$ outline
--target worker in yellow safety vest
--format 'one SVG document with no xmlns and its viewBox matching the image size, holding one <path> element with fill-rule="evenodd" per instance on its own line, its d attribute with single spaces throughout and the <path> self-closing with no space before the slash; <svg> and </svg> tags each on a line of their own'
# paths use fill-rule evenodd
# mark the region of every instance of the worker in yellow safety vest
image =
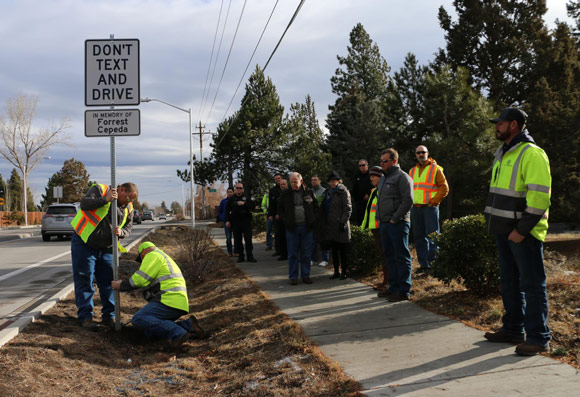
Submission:
<svg viewBox="0 0 580 397">
<path fill-rule="evenodd" d="M 409 170 L 409 174 L 413 180 L 413 186 L 414 202 L 411 212 L 411 222 L 412 226 L 414 243 L 420 267 L 417 273 L 425 273 L 430 271 L 431 265 L 435 258 L 438 250 L 436 245 L 430 235 L 432 233 L 439 233 L 439 206 L 441 202 L 447 195 L 449 191 L 449 187 L 442 168 L 433 158 L 429 156 L 429 152 L 426 146 L 420 145 L 415 150 L 416 154 L 417 164 Z"/>
<path fill-rule="evenodd" d="M 142 289 L 144 297 L 149 303 L 135 314 L 131 321 L 134 326 L 142 330 L 149 339 L 167 341 L 170 346 L 177 347 L 187 340 L 191 334 L 195 334 L 199 337 L 204 337 L 205 333 L 193 315 L 184 320 L 175 321 L 189 313 L 189 305 L 185 279 L 179 267 L 171 257 L 157 247 L 152 242 L 146 241 L 139 246 L 136 260 L 142 265 L 129 279 L 117 280 L 111 283 L 114 290 L 123 291 Z"/>
<path fill-rule="evenodd" d="M 518 344 L 514 352 L 519 355 L 529 356 L 548 351 L 551 332 L 548 326 L 548 300 L 545 271 L 543 260 L 543 244 L 548 230 L 548 210 L 550 205 L 551 179 L 549 161 L 545 152 L 537 146 L 525 126 L 527 122 L 527 114 L 520 109 L 508 107 L 504 109 L 498 117 L 490 120 L 495 125 L 496 137 L 505 143 L 496 151 L 492 171 L 490 187 L 485 213 L 489 232 L 495 234 L 498 251 L 502 298 L 506 314 L 502 318 L 502 328 L 495 332 L 488 332 L 483 336 L 491 342 L 510 343 Z"/>
<path fill-rule="evenodd" d="M 373 186 L 367 203 L 363 221 L 361 225 L 361 230 L 370 230 L 374 238 L 376 250 L 380 257 L 383 269 L 383 281 L 373 286 L 373 289 L 377 290 L 380 292 L 385 292 L 389 284 L 389 278 L 386 258 L 382 246 L 380 232 L 380 224 L 378 218 L 376 217 L 377 201 L 377 187 L 381 177 L 383 174 L 380 166 L 373 166 L 369 172 L 370 176 L 370 180 Z"/>
<path fill-rule="evenodd" d="M 71 240 L 71 252 L 75 293 L 75 302 L 78 310 L 77 315 L 83 328 L 94 329 L 97 325 L 93 322 L 94 310 L 93 298 L 94 294 L 93 280 L 97 284 L 102 305 L 102 324 L 108 326 L 114 326 L 114 314 L 115 306 L 114 295 L 111 285 L 113 277 L 113 260 L 112 249 L 113 233 L 121 239 L 129 236 L 132 228 L 133 210 L 132 202 L 138 198 L 138 190 L 136 185 L 132 183 L 124 183 L 115 189 L 103 184 L 93 184 L 80 202 L 80 209 L 71 223 L 74 230 Z M 112 216 L 110 209 L 112 200 L 117 200 L 117 226 L 113 231 L 112 224 Z"/>
</svg>

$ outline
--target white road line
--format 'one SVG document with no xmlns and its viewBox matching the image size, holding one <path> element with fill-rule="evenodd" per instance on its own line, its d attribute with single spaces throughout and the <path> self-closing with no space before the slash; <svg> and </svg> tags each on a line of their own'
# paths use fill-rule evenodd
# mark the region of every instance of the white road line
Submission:
<svg viewBox="0 0 580 397">
<path fill-rule="evenodd" d="M 0 276 L 0 281 L 2 281 L 19 274 L 33 268 L 37 267 L 41 265 L 59 258 L 66 255 L 70 254 L 70 250 L 39 262 L 20 269 L 14 271 L 9 273 L 2 276 Z"/>
</svg>

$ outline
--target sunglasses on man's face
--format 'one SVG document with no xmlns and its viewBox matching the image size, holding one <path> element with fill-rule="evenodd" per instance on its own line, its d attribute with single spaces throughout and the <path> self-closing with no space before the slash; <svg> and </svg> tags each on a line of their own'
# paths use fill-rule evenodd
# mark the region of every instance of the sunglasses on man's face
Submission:
<svg viewBox="0 0 580 397">
<path fill-rule="evenodd" d="M 424 151 L 417 151 L 416 154 L 425 154 L 428 152 Z"/>
</svg>

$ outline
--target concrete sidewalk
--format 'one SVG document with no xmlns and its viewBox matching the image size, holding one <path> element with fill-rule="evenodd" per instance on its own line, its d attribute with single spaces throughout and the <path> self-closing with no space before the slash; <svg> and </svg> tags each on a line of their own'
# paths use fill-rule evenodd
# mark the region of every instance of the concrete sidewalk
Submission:
<svg viewBox="0 0 580 397">
<path fill-rule="evenodd" d="M 254 242 L 254 253 L 258 263 L 245 262 L 239 265 L 287 315 L 302 326 L 305 333 L 326 355 L 340 364 L 347 374 L 362 384 L 364 394 L 371 396 L 491 396 L 571 396 L 580 394 L 580 372 L 568 365 L 543 356 L 523 357 L 514 355 L 514 345 L 485 342 L 482 332 L 445 317 L 431 313 L 410 302 L 391 303 L 377 297 L 370 287 L 349 279 L 342 281 L 329 279 L 331 271 L 315 266 L 311 270 L 312 285 L 289 286 L 287 261 L 276 261 L 270 251 L 266 252 L 264 244 Z M 212 238 L 225 249 L 223 228 L 211 228 Z"/>
</svg>

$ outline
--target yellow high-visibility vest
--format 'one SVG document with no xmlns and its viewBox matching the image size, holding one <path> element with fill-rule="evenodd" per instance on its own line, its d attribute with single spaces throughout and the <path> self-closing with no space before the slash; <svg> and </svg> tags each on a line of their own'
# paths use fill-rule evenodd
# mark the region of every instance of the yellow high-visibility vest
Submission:
<svg viewBox="0 0 580 397">
<path fill-rule="evenodd" d="M 145 298 L 149 301 L 158 301 L 170 307 L 189 312 L 189 307 L 185 280 L 179 267 L 169 256 L 160 249 L 156 248 L 145 256 L 139 269 L 133 274 L 129 280 L 130 285 L 135 288 L 145 288 Z"/>
<path fill-rule="evenodd" d="M 544 241 L 547 233 L 548 225 L 548 210 L 550 205 L 551 187 L 551 178 L 548 157 L 542 149 L 532 143 L 524 142 L 513 147 L 501 156 L 501 147 L 496 153 L 496 158 L 493 165 L 487 206 L 484 210 L 491 232 L 494 226 L 507 226 L 514 227 L 525 213 L 541 216 L 540 220 L 529 233 L 540 241 Z"/>
<path fill-rule="evenodd" d="M 377 206 L 378 197 L 376 193 L 376 188 L 373 188 L 371 191 L 369 200 L 368 200 L 363 221 L 361 227 L 362 230 L 371 230 L 379 228 L 379 221 L 376 216 Z"/>
<path fill-rule="evenodd" d="M 103 218 L 108 214 L 111 203 L 109 202 L 104 205 L 94 210 L 90 211 L 79 210 L 75 217 L 71 222 L 72 227 L 80 238 L 86 243 L 89 237 L 94 231 Z M 132 203 L 129 203 L 124 211 L 124 217 L 120 227 L 122 228 L 126 222 L 129 213 L 131 213 L 133 209 Z M 101 189 L 103 198 L 105 197 L 108 191 L 109 187 L 103 184 L 98 184 Z M 119 248 L 121 252 L 126 252 L 126 249 L 119 244 Z M 98 185 L 96 184 L 91 186 L 92 187 Z"/>
<path fill-rule="evenodd" d="M 414 183 L 414 204 L 428 204 L 430 200 L 437 194 L 438 188 L 436 184 L 436 178 L 437 172 L 440 167 L 437 164 L 433 163 L 425 168 L 422 173 L 419 170 L 419 166 L 417 165 L 412 168 L 409 173 Z"/>
</svg>

